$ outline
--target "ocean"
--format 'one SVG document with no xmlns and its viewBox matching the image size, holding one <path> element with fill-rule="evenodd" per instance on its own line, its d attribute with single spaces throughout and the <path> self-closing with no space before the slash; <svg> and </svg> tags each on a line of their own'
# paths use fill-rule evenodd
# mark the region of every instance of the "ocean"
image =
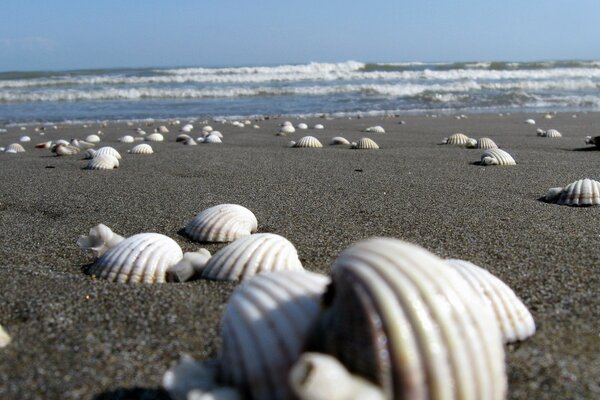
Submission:
<svg viewBox="0 0 600 400">
<path fill-rule="evenodd" d="M 317 115 L 344 116 L 425 113 L 535 112 L 560 111 L 600 111 L 600 61 L 490 62 L 437 63 L 368 63 L 348 61 L 339 63 L 313 63 L 290 65 L 212 68 L 194 67 L 168 68 L 124 68 L 62 71 L 0 72 L 0 124 L 147 119 L 273 116 L 308 116 Z"/>
</svg>

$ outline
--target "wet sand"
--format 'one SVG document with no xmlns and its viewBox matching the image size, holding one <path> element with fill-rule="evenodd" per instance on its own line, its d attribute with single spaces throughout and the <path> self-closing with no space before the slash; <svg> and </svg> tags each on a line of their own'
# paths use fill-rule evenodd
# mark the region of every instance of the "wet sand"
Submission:
<svg viewBox="0 0 600 400">
<path fill-rule="evenodd" d="M 78 237 L 100 222 L 124 236 L 154 231 L 174 238 L 186 252 L 199 247 L 180 233 L 185 224 L 201 210 L 220 203 L 240 203 L 254 212 L 259 222 L 259 232 L 279 233 L 293 242 L 306 269 L 326 274 L 337 254 L 355 241 L 374 236 L 394 237 L 420 245 L 442 257 L 467 259 L 489 270 L 510 285 L 532 311 L 539 329 L 534 338 L 506 347 L 510 399 L 588 399 L 600 397 L 600 349 L 599 326 L 600 207 L 576 208 L 547 204 L 538 200 L 551 187 L 562 186 L 581 178 L 600 179 L 600 152 L 584 144 L 585 135 L 599 135 L 600 113 L 560 114 L 548 121 L 540 114 L 474 115 L 458 120 L 452 116 L 306 120 L 307 124 L 323 123 L 326 129 L 298 131 L 285 137 L 273 136 L 283 119 L 259 120 L 260 130 L 210 123 L 224 134 L 223 145 L 184 146 L 175 142 L 176 128 L 166 135 L 168 142 L 151 144 L 157 153 L 148 157 L 125 154 L 132 145 L 116 142 L 117 137 L 133 133 L 134 126 L 112 123 L 108 127 L 72 125 L 47 130 L 43 137 L 30 126 L 25 132 L 13 126 L 0 135 L 0 146 L 6 146 L 25 134 L 32 137 L 25 154 L 0 154 L 0 322 L 13 338 L 12 344 L 0 350 L 0 399 L 166 398 L 160 387 L 162 375 L 184 352 L 200 359 L 214 358 L 219 349 L 219 321 L 234 283 L 199 281 L 181 284 L 127 285 L 95 280 L 81 272 L 92 259 L 75 245 Z M 112 171 L 86 171 L 80 156 L 56 157 L 47 150 L 33 149 L 33 143 L 60 138 L 80 138 L 103 129 L 103 144 L 115 147 L 124 156 L 119 169 Z M 517 167 L 478 167 L 481 151 L 438 144 L 442 138 L 456 132 L 489 137 L 515 157 Z M 326 145 L 334 135 L 354 140 L 368 135 L 382 147 L 377 151 L 360 151 Z M 326 146 L 321 149 L 290 149 L 286 144 L 305 135 L 317 136 Z M 565 135 L 562 139 L 537 138 L 536 128 L 556 128 Z M 386 134 L 363 134 L 361 130 L 376 123 L 386 127 Z M 523 124 L 525 118 L 536 118 L 537 126 Z M 224 245 L 205 245 L 212 253 Z"/>
</svg>

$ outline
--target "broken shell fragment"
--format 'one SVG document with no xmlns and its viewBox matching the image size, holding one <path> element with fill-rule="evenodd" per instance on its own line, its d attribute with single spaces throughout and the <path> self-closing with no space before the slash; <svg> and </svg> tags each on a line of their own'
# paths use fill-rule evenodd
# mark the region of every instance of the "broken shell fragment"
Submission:
<svg viewBox="0 0 600 400">
<path fill-rule="evenodd" d="M 481 159 L 481 165 L 494 165 L 505 166 L 516 165 L 516 161 L 514 159 L 510 154 L 503 150 L 499 149 L 490 149 L 483 152 Z"/>
<path fill-rule="evenodd" d="M 77 241 L 77 245 L 84 250 L 88 250 L 92 252 L 96 258 L 101 256 L 109 249 L 113 247 L 125 239 L 124 237 L 116 234 L 108 227 L 103 224 L 99 224 L 90 229 L 88 236 L 81 236 Z"/>
<path fill-rule="evenodd" d="M 595 145 L 595 146 L 600 148 L 600 136 L 596 136 L 594 137 L 590 136 L 586 136 L 585 139 L 585 143 L 588 144 Z"/>
<path fill-rule="evenodd" d="M 58 156 L 65 156 L 77 154 L 81 151 L 81 149 L 75 146 L 68 144 L 59 143 L 52 146 L 51 151 L 57 155 Z"/>
<path fill-rule="evenodd" d="M 240 205 L 232 204 L 222 204 L 205 209 L 199 213 L 185 228 L 185 233 L 193 240 L 199 242 L 230 242 L 245 236 L 248 236 L 257 231 L 257 220 L 254 214 L 248 209 Z"/>
<path fill-rule="evenodd" d="M 12 340 L 10 336 L 5 330 L 1 324 L 0 326 L 0 348 L 7 346 L 11 341 Z"/>
<path fill-rule="evenodd" d="M 587 206 L 600 205 L 600 182 L 588 178 L 575 181 L 564 187 L 558 187 L 549 189 L 544 199 L 547 202 L 570 206 Z"/>
<path fill-rule="evenodd" d="M 366 149 L 368 150 L 379 149 L 379 147 L 372 139 L 368 138 L 361 138 L 358 142 L 354 142 L 351 144 L 351 148 L 354 149 Z"/>
</svg>

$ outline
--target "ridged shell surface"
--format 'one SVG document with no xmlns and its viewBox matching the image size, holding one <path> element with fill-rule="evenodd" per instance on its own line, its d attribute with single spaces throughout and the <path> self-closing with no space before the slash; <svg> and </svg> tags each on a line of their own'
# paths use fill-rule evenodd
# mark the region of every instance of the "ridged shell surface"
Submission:
<svg viewBox="0 0 600 400">
<path fill-rule="evenodd" d="M 545 199 L 547 202 L 570 206 L 587 206 L 600 205 L 600 182 L 588 178 L 575 181 L 563 188 L 551 188 L 546 195 Z"/>
<path fill-rule="evenodd" d="M 119 163 L 118 159 L 111 155 L 107 154 L 103 154 L 101 155 L 97 155 L 91 159 L 89 161 L 85 169 L 92 170 L 111 170 L 118 167 Z"/>
<path fill-rule="evenodd" d="M 497 145 L 492 139 L 488 138 L 481 138 L 477 140 L 475 145 L 474 148 L 487 150 L 490 149 L 497 149 L 498 147 Z"/>
<path fill-rule="evenodd" d="M 385 133 L 385 129 L 381 126 L 377 125 L 378 126 L 372 126 L 365 129 L 365 132 L 376 133 Z"/>
<path fill-rule="evenodd" d="M 127 152 L 131 154 L 142 154 L 144 155 L 153 154 L 154 152 L 152 148 L 149 144 L 142 143 L 135 146 Z"/>
<path fill-rule="evenodd" d="M 17 152 L 15 153 L 25 152 L 25 148 L 19 143 L 12 143 L 7 146 L 5 150 L 7 152 Z"/>
<path fill-rule="evenodd" d="M 474 264 L 467 261 L 455 259 L 450 259 L 445 262 L 460 274 L 478 294 L 482 302 L 490 307 L 500 327 L 504 342 L 507 343 L 526 339 L 534 334 L 536 330 L 535 323 L 533 317 L 527 308 L 510 287 L 498 278 L 486 270 Z"/>
<path fill-rule="evenodd" d="M 222 380 L 227 384 L 235 386 L 249 398 L 258 399 L 280 399 L 291 398 L 287 378 L 290 369 L 300 356 L 307 336 L 318 317 L 320 299 L 329 280 L 326 276 L 314 273 L 313 272 L 276 272 L 259 275 L 244 283 L 234 291 L 226 307 L 221 326 L 222 349 L 220 363 Z"/>
<path fill-rule="evenodd" d="M 185 228 L 185 232 L 192 240 L 200 242 L 230 242 L 245 236 L 248 236 L 257 231 L 257 220 L 254 214 L 249 210 L 242 206 L 234 204 L 221 204 L 204 210 L 197 215 Z"/>
<path fill-rule="evenodd" d="M 332 139 L 330 143 L 332 145 L 350 145 L 350 142 L 346 139 L 343 137 L 338 137 L 340 136 L 332 138 Z"/>
<path fill-rule="evenodd" d="M 500 330 L 489 309 L 473 299 L 478 296 L 457 272 L 448 267 L 442 260 L 422 248 L 396 239 L 374 238 L 356 244 L 342 252 L 332 266 L 332 283 L 323 297 L 323 310 L 317 330 L 324 350 L 338 358 L 352 373 L 365 377 L 382 388 L 387 398 L 404 399 L 504 399 L 506 392 L 505 362 Z"/>
<path fill-rule="evenodd" d="M 160 142 L 164 141 L 164 137 L 162 134 L 158 133 L 153 133 L 145 137 L 146 142 L 147 141 L 156 142 Z"/>
<path fill-rule="evenodd" d="M 95 156 L 104 155 L 110 155 L 120 160 L 122 158 L 120 154 L 117 150 L 112 147 L 108 146 L 106 146 L 100 148 L 96 150 Z"/>
<path fill-rule="evenodd" d="M 558 130 L 554 129 L 548 129 L 543 136 L 550 138 L 558 138 L 562 137 L 562 135 Z"/>
<path fill-rule="evenodd" d="M 510 154 L 503 150 L 499 149 L 490 149 L 483 152 L 481 159 L 481 165 L 498 165 L 503 166 L 516 165 L 516 161 L 514 159 Z"/>
<path fill-rule="evenodd" d="M 450 135 L 445 141 L 446 144 L 455 145 L 466 145 L 468 141 L 469 137 L 466 135 L 462 133 L 457 133 Z"/>
<path fill-rule="evenodd" d="M 201 143 L 215 144 L 219 144 L 222 143 L 222 140 L 216 135 L 210 134 L 203 139 L 205 140 Z"/>
<path fill-rule="evenodd" d="M 293 244 L 283 237 L 272 233 L 260 233 L 240 238 L 215 253 L 209 260 L 202 272 L 202 278 L 216 280 L 227 280 L 234 281 L 247 279 L 259 273 L 278 271 L 304 271 L 298 256 L 297 252 Z"/>
<path fill-rule="evenodd" d="M 183 252 L 177 243 L 169 237 L 155 233 L 141 233 L 128 238 L 111 248 L 88 268 L 87 274 L 114 282 L 129 283 L 160 283 L 165 282 L 165 273 L 168 268 L 178 262 L 183 256 Z"/>
<path fill-rule="evenodd" d="M 379 149 L 379 147 L 372 139 L 368 138 L 362 138 L 357 142 L 352 144 L 352 148 L 355 149 Z"/>
<path fill-rule="evenodd" d="M 300 148 L 319 148 L 323 147 L 320 141 L 316 138 L 312 136 L 307 136 L 300 138 L 293 146 L 293 147 Z"/>
<path fill-rule="evenodd" d="M 123 143 L 130 143 L 134 142 L 134 140 L 133 136 L 129 135 L 127 135 L 120 137 L 118 140 Z"/>
</svg>

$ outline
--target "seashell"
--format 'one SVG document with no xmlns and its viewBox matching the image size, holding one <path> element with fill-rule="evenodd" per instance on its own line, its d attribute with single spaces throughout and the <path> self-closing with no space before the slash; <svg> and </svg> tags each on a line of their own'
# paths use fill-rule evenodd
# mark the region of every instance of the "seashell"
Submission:
<svg viewBox="0 0 600 400">
<path fill-rule="evenodd" d="M 350 145 L 350 143 L 347 139 L 338 136 L 331 139 L 330 145 Z"/>
<path fill-rule="evenodd" d="M 286 134 L 293 133 L 295 132 L 295 128 L 290 124 L 291 125 L 285 125 L 280 128 L 280 133 Z"/>
<path fill-rule="evenodd" d="M 362 138 L 357 142 L 353 142 L 351 148 L 354 149 L 379 149 L 379 147 L 372 139 L 368 138 Z"/>
<path fill-rule="evenodd" d="M 503 166 L 516 165 L 515 161 L 511 155 L 505 151 L 500 149 L 490 149 L 483 152 L 481 159 L 481 165 L 498 165 Z"/>
<path fill-rule="evenodd" d="M 135 146 L 127 152 L 130 154 L 140 154 L 144 155 L 153 154 L 154 152 L 152 148 L 149 144 L 142 143 Z"/>
<path fill-rule="evenodd" d="M 93 149 L 92 149 L 91 148 L 87 150 L 83 153 L 83 159 L 91 159 L 96 156 L 97 150 Z"/>
<path fill-rule="evenodd" d="M 531 119 L 526 119 L 525 122 L 526 124 L 535 125 L 536 121 L 535 123 L 535 120 Z"/>
<path fill-rule="evenodd" d="M 308 125 L 305 123 L 299 123 L 298 125 L 297 123 L 297 128 L 303 130 L 308 129 Z"/>
<path fill-rule="evenodd" d="M 160 283 L 165 282 L 167 269 L 177 263 L 183 256 L 182 250 L 176 242 L 167 236 L 155 233 L 142 233 L 131 236 L 109 249 L 89 267 L 86 273 L 112 282 L 131 283 Z"/>
<path fill-rule="evenodd" d="M 386 398 L 381 390 L 375 385 L 360 377 L 353 375 L 335 358 L 327 354 L 309 352 L 303 354 L 293 366 L 289 375 L 289 382 L 297 398 L 301 400 L 359 400 L 363 399 L 376 400 L 385 400 Z"/>
<path fill-rule="evenodd" d="M 233 293 L 226 307 L 221 325 L 222 350 L 220 356 L 220 377 L 224 383 L 234 386 L 249 398 L 260 399 L 283 399 L 292 397 L 287 380 L 290 369 L 301 354 L 307 335 L 317 319 L 320 310 L 319 301 L 329 280 L 326 276 L 312 272 L 295 272 L 276 272 L 259 275 L 239 286 Z"/>
<path fill-rule="evenodd" d="M 213 127 L 209 125 L 207 125 L 202 128 L 202 132 L 209 132 L 209 133 L 213 131 Z"/>
<path fill-rule="evenodd" d="M 77 147 L 81 149 L 87 149 L 95 146 L 95 144 L 93 143 L 82 140 L 77 139 L 73 139 L 70 141 L 70 145 Z"/>
<path fill-rule="evenodd" d="M 256 124 L 254 124 L 253 127 L 255 129 L 260 129 L 260 126 Z"/>
<path fill-rule="evenodd" d="M 182 142 L 184 146 L 185 145 L 189 145 L 193 146 L 197 145 L 197 143 L 194 139 L 190 137 L 190 138 Z"/>
<path fill-rule="evenodd" d="M 18 140 L 21 142 L 30 142 L 31 140 L 32 139 L 28 136 L 23 136 Z"/>
<path fill-rule="evenodd" d="M 114 157 L 119 160 L 122 159 L 122 158 L 120 154 L 117 150 L 112 147 L 108 146 L 98 148 L 94 156 L 105 155 L 110 155 Z"/>
<path fill-rule="evenodd" d="M 272 233 L 259 233 L 238 239 L 220 250 L 208 261 L 202 273 L 202 278 L 214 280 L 227 280 L 234 281 L 247 279 L 259 273 L 284 270 L 289 271 L 300 271 L 304 270 L 298 257 L 297 252 L 293 244 L 283 237 Z"/>
<path fill-rule="evenodd" d="M 204 138 L 204 139 L 202 143 L 217 144 L 223 143 L 222 142 L 222 140 L 216 135 L 211 134 Z"/>
<path fill-rule="evenodd" d="M 541 137 L 545 136 L 545 132 L 547 132 L 541 129 L 539 127 L 536 131 L 537 136 L 541 136 Z"/>
<path fill-rule="evenodd" d="M 176 138 L 176 142 L 183 142 L 190 139 L 192 138 L 189 135 L 185 134 L 179 134 Z"/>
<path fill-rule="evenodd" d="M 63 139 L 59 139 L 55 141 L 54 142 L 55 145 L 61 145 L 59 144 L 66 145 L 70 145 L 70 142 L 67 141 Z"/>
<path fill-rule="evenodd" d="M 473 139 L 469 139 L 466 145 L 467 148 L 471 148 L 482 149 L 486 150 L 489 149 L 497 149 L 498 147 L 494 141 L 488 138 L 481 138 L 473 141 Z"/>
<path fill-rule="evenodd" d="M 5 152 L 11 152 L 18 153 L 25 152 L 25 148 L 19 143 L 13 143 L 5 147 Z"/>
<path fill-rule="evenodd" d="M 129 135 L 126 135 L 119 138 L 118 141 L 124 143 L 131 143 L 135 141 L 134 137 Z"/>
<path fill-rule="evenodd" d="M 39 143 L 34 146 L 37 148 L 50 148 L 52 145 L 52 141 L 49 141 L 45 142 Z"/>
<path fill-rule="evenodd" d="M 292 121 L 285 121 L 280 125 L 283 126 L 293 126 L 291 122 Z"/>
<path fill-rule="evenodd" d="M 504 342 L 508 343 L 523 340 L 533 335 L 536 330 L 535 323 L 533 317 L 527 308 L 510 287 L 501 280 L 486 270 L 478 266 L 467 261 L 455 259 L 444 260 L 448 265 L 458 272 L 469 284 L 479 296 L 483 304 L 489 307 L 490 311 L 494 316 L 501 330 Z"/>
<path fill-rule="evenodd" d="M 145 137 L 146 142 L 147 141 L 156 142 L 160 142 L 164 141 L 164 138 L 162 134 L 158 133 L 153 133 Z"/>
<path fill-rule="evenodd" d="M 211 256 L 210 252 L 205 249 L 201 249 L 195 252 L 188 252 L 184 253 L 183 258 L 174 265 L 168 268 L 166 272 L 166 280 L 169 282 L 185 282 L 197 276 L 201 276 L 202 271 L 207 263 Z"/>
<path fill-rule="evenodd" d="M 332 265 L 332 283 L 323 297 L 322 312 L 314 335 L 326 352 L 336 357 L 353 373 L 366 378 L 380 387 L 388 399 L 504 399 L 506 392 L 505 362 L 500 330 L 489 309 L 473 299 L 478 296 L 461 276 L 436 256 L 417 246 L 396 239 L 374 238 L 355 244 L 341 253 Z"/>
<path fill-rule="evenodd" d="M 146 132 L 142 129 L 138 127 L 137 129 L 136 127 L 136 132 L 138 135 L 145 136 L 146 134 Z"/>
<path fill-rule="evenodd" d="M 550 129 L 546 131 L 545 132 L 543 136 L 542 134 L 542 136 L 550 138 L 558 138 L 562 137 L 562 135 L 558 130 L 554 129 Z"/>
<path fill-rule="evenodd" d="M 89 134 L 85 139 L 86 142 L 93 143 L 99 143 L 101 140 L 99 136 L 95 134 Z"/>
<path fill-rule="evenodd" d="M 553 117 L 553 115 L 549 113 L 546 113 L 544 116 L 545 119 L 552 119 Z"/>
<path fill-rule="evenodd" d="M 193 126 L 193 125 L 188 123 L 181 127 L 180 131 L 188 133 L 192 131 L 194 127 Z"/>
<path fill-rule="evenodd" d="M 558 205 L 579 206 L 585 206 L 600 205 L 600 182 L 590 179 L 580 179 L 564 187 L 560 187 L 550 188 L 544 198 L 545 202 L 560 204 Z"/>
<path fill-rule="evenodd" d="M 306 136 L 301 138 L 296 142 L 292 142 L 290 143 L 290 147 L 301 148 L 321 148 L 323 147 L 320 141 L 316 138 L 312 136 Z"/>
<path fill-rule="evenodd" d="M 97 155 L 90 159 L 85 169 L 94 170 L 111 170 L 115 168 L 119 167 L 119 163 L 118 159 L 111 155 L 107 154 L 100 154 L 102 155 Z"/>
<path fill-rule="evenodd" d="M 169 133 L 169 129 L 164 125 L 160 125 L 158 129 L 158 133 L 165 134 Z"/>
<path fill-rule="evenodd" d="M 115 246 L 126 238 L 116 234 L 108 227 L 102 223 L 91 228 L 88 236 L 81 236 L 77 241 L 77 245 L 84 250 L 88 250 L 92 252 L 96 258 L 101 256 L 109 249 Z"/>
<path fill-rule="evenodd" d="M 17 152 L 17 151 L 13 149 L 8 149 L 10 150 L 5 149 L 5 147 L 0 147 L 0 151 L 11 154 L 16 154 Z"/>
<path fill-rule="evenodd" d="M 257 231 L 257 220 L 254 214 L 248 209 L 240 205 L 234 204 L 221 204 L 206 209 L 199 213 L 185 228 L 185 232 L 193 241 L 202 242 L 230 242 L 245 236 L 248 236 Z"/>
<path fill-rule="evenodd" d="M 585 143 L 595 145 L 595 146 L 600 148 L 600 136 L 596 136 L 594 137 L 590 136 L 586 136 L 585 139 Z"/>
<path fill-rule="evenodd" d="M 11 341 L 12 340 L 10 336 L 5 330 L 1 324 L 0 327 L 0 348 L 2 348 L 8 345 Z"/>
<path fill-rule="evenodd" d="M 216 130 L 214 130 L 212 131 L 208 133 L 208 132 L 204 134 L 204 137 L 209 137 L 207 136 L 213 135 L 221 139 L 223 139 L 223 136 L 221 132 Z"/>
<path fill-rule="evenodd" d="M 81 150 L 80 148 L 66 144 L 61 144 L 55 144 L 50 150 L 58 156 L 66 156 L 70 155 L 79 154 Z"/>
<path fill-rule="evenodd" d="M 442 144 L 459 145 L 466 145 L 469 140 L 469 137 L 462 133 L 455 133 L 446 138 L 443 139 Z"/>
<path fill-rule="evenodd" d="M 376 133 L 385 133 L 385 129 L 381 126 L 377 125 L 378 126 L 372 126 L 365 129 L 365 132 Z"/>
<path fill-rule="evenodd" d="M 320 124 L 316 124 L 315 126 L 314 124 L 314 129 L 320 130 L 324 129 L 324 125 Z"/>
</svg>

